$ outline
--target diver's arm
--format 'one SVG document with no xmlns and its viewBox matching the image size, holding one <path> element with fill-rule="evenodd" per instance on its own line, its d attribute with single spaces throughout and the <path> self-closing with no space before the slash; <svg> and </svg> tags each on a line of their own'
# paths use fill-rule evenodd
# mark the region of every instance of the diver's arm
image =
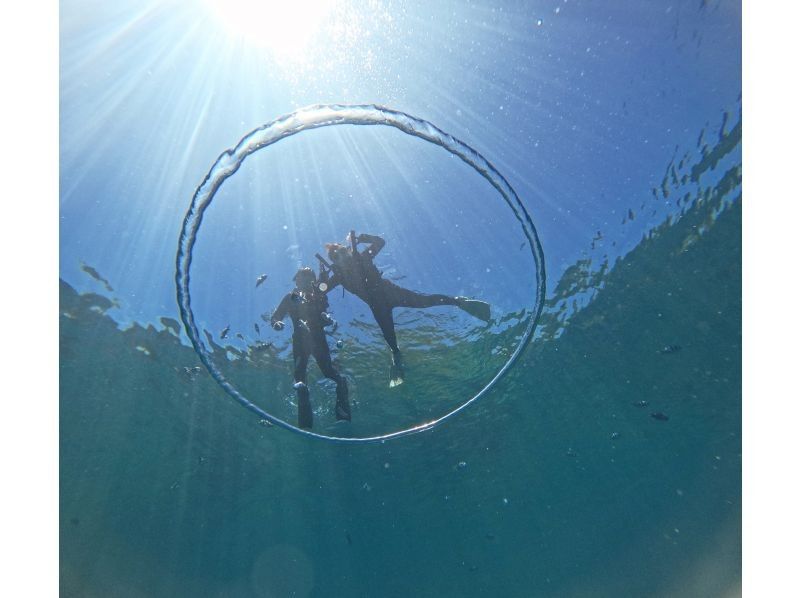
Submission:
<svg viewBox="0 0 800 598">
<path fill-rule="evenodd" d="M 279 330 L 283 328 L 283 320 L 288 313 L 291 302 L 291 295 L 287 294 L 282 300 L 270 318 L 270 324 L 274 329 Z"/>
<path fill-rule="evenodd" d="M 385 240 L 379 236 L 362 233 L 356 239 L 357 243 L 370 243 L 369 247 L 361 254 L 366 254 L 373 258 L 381 251 L 385 244 Z"/>
</svg>

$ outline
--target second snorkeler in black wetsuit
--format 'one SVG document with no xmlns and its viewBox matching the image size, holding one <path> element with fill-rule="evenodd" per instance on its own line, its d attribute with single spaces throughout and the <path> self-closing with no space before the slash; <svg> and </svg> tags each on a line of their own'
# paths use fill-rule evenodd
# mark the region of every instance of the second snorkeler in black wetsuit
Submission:
<svg viewBox="0 0 800 598">
<path fill-rule="evenodd" d="M 292 320 L 293 328 L 292 339 L 295 387 L 298 399 L 298 413 L 299 427 L 311 429 L 313 418 L 307 383 L 307 369 L 309 357 L 313 355 L 322 373 L 328 378 L 336 382 L 336 393 L 337 397 L 335 411 L 337 420 L 351 420 L 347 381 L 335 368 L 332 363 L 324 328 L 335 323 L 327 312 L 328 302 L 325 290 L 318 285 L 315 273 L 310 267 L 300 268 L 294 278 L 297 287 L 284 297 L 272 315 L 270 321 L 274 330 L 282 330 L 284 326 L 283 320 L 288 314 Z"/>
<path fill-rule="evenodd" d="M 390 373 L 390 388 L 402 384 L 404 376 L 401 354 L 397 343 L 392 310 L 396 307 L 425 308 L 443 305 L 453 305 L 482 320 L 489 321 L 490 309 L 487 303 L 470 299 L 439 294 L 425 294 L 403 288 L 384 278 L 372 261 L 385 245 L 385 240 L 378 236 L 369 234 L 356 235 L 352 230 L 349 237 L 350 247 L 336 243 L 325 244 L 330 261 L 330 267 L 333 273 L 329 280 L 327 270 L 322 270 L 321 278 L 327 285 L 328 291 L 341 284 L 346 290 L 362 299 L 370 308 L 392 353 L 392 365 Z M 358 244 L 369 244 L 362 252 L 358 250 Z"/>
</svg>

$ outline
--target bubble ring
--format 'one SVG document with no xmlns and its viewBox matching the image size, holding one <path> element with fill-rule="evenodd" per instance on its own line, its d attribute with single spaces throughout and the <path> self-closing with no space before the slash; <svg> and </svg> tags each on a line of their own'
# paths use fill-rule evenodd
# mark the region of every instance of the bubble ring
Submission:
<svg viewBox="0 0 800 598">
<path fill-rule="evenodd" d="M 212 377 L 229 396 L 264 420 L 304 436 L 340 443 L 374 443 L 418 433 L 435 428 L 484 396 L 510 368 L 530 341 L 542 310 L 545 293 L 545 279 L 544 256 L 535 227 L 527 211 L 510 185 L 494 166 L 472 148 L 426 121 L 398 111 L 375 105 L 314 105 L 281 117 L 252 131 L 243 137 L 235 147 L 221 154 L 195 192 L 184 219 L 179 239 L 175 276 L 180 314 L 187 334 L 198 356 Z M 209 352 L 202 343 L 192 310 L 189 286 L 192 253 L 204 214 L 222 183 L 237 171 L 246 157 L 258 150 L 305 130 L 346 124 L 357 125 L 385 125 L 442 147 L 468 164 L 492 184 L 515 214 L 529 243 L 535 266 L 535 303 L 521 341 L 506 362 L 482 389 L 470 399 L 439 418 L 402 430 L 378 436 L 364 437 L 338 437 L 319 434 L 299 428 L 270 414 L 251 402 L 230 383 L 216 367 Z"/>
</svg>

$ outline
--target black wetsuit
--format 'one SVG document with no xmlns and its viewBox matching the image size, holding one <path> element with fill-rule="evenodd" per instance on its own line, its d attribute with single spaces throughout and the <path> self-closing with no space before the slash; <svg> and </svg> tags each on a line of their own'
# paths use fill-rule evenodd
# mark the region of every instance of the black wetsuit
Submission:
<svg viewBox="0 0 800 598">
<path fill-rule="evenodd" d="M 317 291 L 303 293 L 296 289 L 284 297 L 271 317 L 271 324 L 283 320 L 287 314 L 292 318 L 293 328 L 292 341 L 293 345 L 294 375 L 298 397 L 298 415 L 300 427 L 311 428 L 313 419 L 307 383 L 307 369 L 309 358 L 312 354 L 324 376 L 336 382 L 336 419 L 350 420 L 347 380 L 333 367 L 324 327 L 331 322 L 324 315 L 328 307 L 328 300 L 324 293 Z"/>
<path fill-rule="evenodd" d="M 396 307 L 425 308 L 443 305 L 459 305 L 455 297 L 439 294 L 425 294 L 405 289 L 383 278 L 381 273 L 373 262 L 373 258 L 378 254 L 386 243 L 382 238 L 371 235 L 361 235 L 369 240 L 370 246 L 361 253 L 354 249 L 348 250 L 348 257 L 344 262 L 331 265 L 333 275 L 328 282 L 329 286 L 328 292 L 340 284 L 349 292 L 363 300 L 370 308 L 381 330 L 386 341 L 393 353 L 399 352 L 394 325 L 392 309 Z"/>
</svg>

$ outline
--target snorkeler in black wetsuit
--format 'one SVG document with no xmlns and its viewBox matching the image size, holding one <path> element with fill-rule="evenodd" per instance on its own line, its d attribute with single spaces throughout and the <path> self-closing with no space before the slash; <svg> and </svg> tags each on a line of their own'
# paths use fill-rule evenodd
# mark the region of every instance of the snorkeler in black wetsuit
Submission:
<svg viewBox="0 0 800 598">
<path fill-rule="evenodd" d="M 443 305 L 453 305 L 482 320 L 489 321 L 490 309 L 487 303 L 462 297 L 455 297 L 439 294 L 423 294 L 400 287 L 381 277 L 383 276 L 372 261 L 385 245 L 385 240 L 378 236 L 369 234 L 356 235 L 352 230 L 349 236 L 350 247 L 335 243 L 325 244 L 331 265 L 321 259 L 324 267 L 319 278 L 326 286 L 328 292 L 340 284 L 348 291 L 363 300 L 370 308 L 392 352 L 392 366 L 390 372 L 390 388 L 402 384 L 404 375 L 401 354 L 397 343 L 392 310 L 397 307 L 425 308 Z M 361 244 L 369 244 L 367 248 L 359 252 L 357 246 Z M 329 277 L 327 266 L 332 270 L 333 276 Z"/>
<path fill-rule="evenodd" d="M 311 429 L 313 419 L 306 376 L 309 357 L 313 355 L 322 373 L 328 378 L 336 382 L 336 392 L 337 398 L 335 410 L 337 420 L 351 420 L 347 381 L 333 366 L 325 334 L 325 327 L 335 323 L 327 312 L 328 302 L 324 287 L 320 290 L 314 271 L 309 267 L 299 269 L 294 278 L 297 287 L 284 297 L 272 315 L 270 321 L 273 328 L 279 331 L 284 328 L 283 318 L 288 314 L 292 318 L 293 332 L 294 386 L 297 392 L 299 427 Z"/>
</svg>

